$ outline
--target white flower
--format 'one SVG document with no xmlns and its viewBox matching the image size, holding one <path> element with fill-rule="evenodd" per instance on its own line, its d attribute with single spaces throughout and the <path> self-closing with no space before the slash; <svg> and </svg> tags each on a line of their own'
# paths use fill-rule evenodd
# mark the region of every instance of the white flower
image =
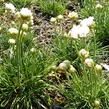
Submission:
<svg viewBox="0 0 109 109">
<path fill-rule="evenodd" d="M 9 3 L 5 3 L 5 9 L 11 11 L 13 13 L 15 13 L 15 8 L 13 4 Z"/>
<path fill-rule="evenodd" d="M 25 33 L 24 31 L 22 34 L 22 38 L 23 36 L 25 38 L 27 35 L 26 31 Z"/>
<path fill-rule="evenodd" d="M 79 26 L 74 25 L 72 29 L 69 31 L 68 36 L 74 39 L 78 39 L 78 32 Z"/>
<path fill-rule="evenodd" d="M 73 11 L 74 12 L 69 13 L 68 17 L 71 19 L 77 19 L 78 17 L 78 13 L 77 13 Z"/>
<path fill-rule="evenodd" d="M 57 18 L 57 20 L 63 20 L 64 16 L 63 18 L 63 15 L 58 15 Z"/>
<path fill-rule="evenodd" d="M 18 30 L 15 28 L 10 28 L 8 31 L 13 35 L 17 35 L 18 34 Z"/>
<path fill-rule="evenodd" d="M 82 26 L 84 25 L 80 26 L 79 25 L 78 32 L 78 37 L 83 38 L 83 37 L 87 37 L 87 36 L 90 31 L 90 30 L 88 26 Z"/>
<path fill-rule="evenodd" d="M 87 36 L 87 35 L 90 31 L 90 30 L 88 26 L 84 26 L 78 25 L 76 26 L 75 24 L 71 30 L 70 30 L 68 34 L 71 38 L 76 39 L 80 38 L 78 37 L 82 38 Z"/>
<path fill-rule="evenodd" d="M 96 7 L 96 9 L 100 9 L 104 7 L 100 4 L 97 4 Z"/>
<path fill-rule="evenodd" d="M 61 70 L 66 70 L 67 68 L 67 67 L 66 63 L 63 62 L 59 64 L 58 68 Z"/>
<path fill-rule="evenodd" d="M 9 38 L 8 43 L 14 45 L 15 44 L 15 40 L 14 39 L 10 39 Z"/>
<path fill-rule="evenodd" d="M 56 21 L 56 18 L 52 17 L 50 20 L 51 23 L 56 23 L 57 19 Z"/>
<path fill-rule="evenodd" d="M 89 52 L 84 49 L 81 49 L 79 52 L 79 56 L 82 57 L 87 58 L 89 56 Z"/>
<path fill-rule="evenodd" d="M 94 66 L 94 62 L 93 59 L 89 58 L 88 58 L 86 59 L 85 60 L 85 64 L 89 67 L 93 67 Z"/>
<path fill-rule="evenodd" d="M 85 26 L 91 27 L 91 26 L 95 25 L 94 18 L 95 17 L 88 17 L 90 18 L 83 19 L 80 24 L 80 25 Z"/>
<path fill-rule="evenodd" d="M 32 15 L 31 9 L 30 11 L 28 8 L 22 8 L 20 12 L 22 18 L 26 20 L 30 20 Z"/>
<path fill-rule="evenodd" d="M 22 26 L 22 30 L 27 31 L 28 29 L 28 25 L 27 24 L 23 24 Z"/>
<path fill-rule="evenodd" d="M 102 71 L 102 66 L 97 64 L 95 67 L 95 70 L 99 72 Z"/>
</svg>

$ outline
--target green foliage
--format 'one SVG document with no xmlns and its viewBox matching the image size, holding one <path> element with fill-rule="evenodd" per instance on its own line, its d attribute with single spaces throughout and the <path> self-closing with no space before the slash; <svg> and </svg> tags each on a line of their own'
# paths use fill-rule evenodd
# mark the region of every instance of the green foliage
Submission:
<svg viewBox="0 0 109 109">
<path fill-rule="evenodd" d="M 36 1 L 34 0 L 16 0 L 18 1 L 14 0 L 9 0 L 10 3 L 11 1 L 12 5 L 13 3 L 15 7 L 20 8 L 29 6 Z"/>
<path fill-rule="evenodd" d="M 39 0 L 38 3 L 39 1 L 39 6 L 42 11 L 48 15 L 56 16 L 60 14 L 63 14 L 65 12 L 65 8 L 64 3 L 60 0 L 61 1 L 51 0 Z"/>
<path fill-rule="evenodd" d="M 109 27 L 108 23 L 109 21 L 109 12 L 108 8 L 109 10 L 108 6 L 109 8 L 109 4 L 108 0 L 107 2 L 97 2 L 94 0 L 84 0 L 84 5 L 82 9 L 79 10 L 81 10 L 81 14 L 83 18 L 90 17 L 88 16 L 93 16 L 95 18 L 96 26 L 95 32 L 97 39 L 98 40 L 104 44 L 105 45 L 107 45 L 109 42 L 109 37 L 108 39 L 109 33 L 108 29 Z M 102 8 L 100 9 L 96 9 L 96 6 L 98 3 L 102 5 Z"/>
</svg>

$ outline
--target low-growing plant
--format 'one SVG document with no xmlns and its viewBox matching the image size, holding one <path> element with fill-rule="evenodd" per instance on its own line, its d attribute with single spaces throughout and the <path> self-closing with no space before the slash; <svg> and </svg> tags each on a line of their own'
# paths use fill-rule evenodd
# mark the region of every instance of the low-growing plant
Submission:
<svg viewBox="0 0 109 109">
<path fill-rule="evenodd" d="M 38 1 L 40 9 L 46 14 L 52 16 L 56 16 L 60 14 L 63 14 L 65 11 L 66 10 L 63 2 L 62 1 L 52 0 L 40 0 Z"/>
<path fill-rule="evenodd" d="M 108 29 L 109 28 L 108 24 L 109 20 L 108 21 L 109 17 L 109 11 L 108 6 L 109 8 L 109 2 L 107 1 L 100 1 L 100 2 L 93 0 L 84 0 L 84 5 L 80 12 L 82 17 L 85 17 L 94 16 L 94 17 L 96 21 L 96 26 L 97 24 L 95 31 L 95 32 L 97 39 L 98 40 L 104 44 L 102 45 L 107 45 L 109 42 L 108 38 L 109 34 Z"/>
</svg>

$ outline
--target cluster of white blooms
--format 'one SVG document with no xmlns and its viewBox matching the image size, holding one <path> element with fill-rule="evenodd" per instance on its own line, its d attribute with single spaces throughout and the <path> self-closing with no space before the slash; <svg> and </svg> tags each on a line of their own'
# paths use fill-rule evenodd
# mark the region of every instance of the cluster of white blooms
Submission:
<svg viewBox="0 0 109 109">
<path fill-rule="evenodd" d="M 89 27 L 85 25 L 81 26 L 83 25 L 74 25 L 72 29 L 69 31 L 68 36 L 71 38 L 76 39 L 86 37 L 87 35 L 90 31 Z"/>
<path fill-rule="evenodd" d="M 15 13 L 15 9 L 16 9 L 14 5 L 10 3 L 5 3 L 5 7 L 6 11 L 11 11 L 9 12 Z"/>
<path fill-rule="evenodd" d="M 90 31 L 90 27 L 91 27 L 95 24 L 94 19 L 93 17 L 88 17 L 90 18 L 83 19 L 80 23 L 79 25 L 74 25 L 73 28 L 69 31 L 68 36 L 73 39 L 75 39 L 87 37 L 87 35 L 88 35 Z"/>
</svg>

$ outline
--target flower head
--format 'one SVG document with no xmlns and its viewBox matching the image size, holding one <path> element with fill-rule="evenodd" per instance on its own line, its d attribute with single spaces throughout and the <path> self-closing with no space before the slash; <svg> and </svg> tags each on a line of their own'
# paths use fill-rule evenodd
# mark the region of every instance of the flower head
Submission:
<svg viewBox="0 0 109 109">
<path fill-rule="evenodd" d="M 12 12 L 13 13 L 15 13 L 15 8 L 13 4 L 9 3 L 5 3 L 5 8 L 8 12 L 8 10 Z"/>
<path fill-rule="evenodd" d="M 57 19 L 56 21 L 56 18 L 52 17 L 50 20 L 51 23 L 56 23 Z"/>
<path fill-rule="evenodd" d="M 31 9 L 30 11 L 28 8 L 22 8 L 20 12 L 20 14 L 23 20 L 30 20 L 32 15 Z"/>
<path fill-rule="evenodd" d="M 57 18 L 57 20 L 63 20 L 64 16 L 63 18 L 63 15 L 58 15 Z"/>
<path fill-rule="evenodd" d="M 16 35 L 18 34 L 18 30 L 15 28 L 10 28 L 8 31 L 11 33 L 9 34 Z"/>
<path fill-rule="evenodd" d="M 90 18 L 83 19 L 80 24 L 80 25 L 85 26 L 92 27 L 94 24 L 95 26 L 94 17 L 88 17 Z"/>
<path fill-rule="evenodd" d="M 74 12 L 69 13 L 68 17 L 71 19 L 75 19 L 74 20 L 78 18 L 78 13 L 77 13 L 73 11 Z"/>
<path fill-rule="evenodd" d="M 97 4 L 96 7 L 96 9 L 100 9 L 104 7 L 100 4 Z"/>
<path fill-rule="evenodd" d="M 13 39 L 9 39 L 8 42 L 9 44 L 14 45 L 15 44 L 15 40 Z"/>
<path fill-rule="evenodd" d="M 28 29 L 28 24 L 23 24 L 22 26 L 22 30 L 25 31 L 29 30 Z"/>
<path fill-rule="evenodd" d="M 102 66 L 97 64 L 95 67 L 95 69 L 96 71 L 101 72 L 102 70 Z"/>
<path fill-rule="evenodd" d="M 94 66 L 94 62 L 93 59 L 89 58 L 85 59 L 85 62 L 86 66 L 90 67 L 90 68 Z"/>
<path fill-rule="evenodd" d="M 79 56 L 82 57 L 87 58 L 89 56 L 89 52 L 84 49 L 81 49 L 79 52 Z"/>
</svg>

